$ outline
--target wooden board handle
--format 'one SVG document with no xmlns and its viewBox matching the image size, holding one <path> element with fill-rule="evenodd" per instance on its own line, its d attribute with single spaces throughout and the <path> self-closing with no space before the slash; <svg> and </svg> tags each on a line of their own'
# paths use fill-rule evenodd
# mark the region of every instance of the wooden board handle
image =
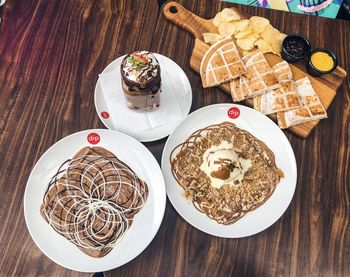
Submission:
<svg viewBox="0 0 350 277">
<path fill-rule="evenodd" d="M 205 22 L 210 21 L 199 17 L 188 10 L 178 3 L 173 1 L 171 1 L 164 5 L 163 12 L 166 18 L 170 21 L 183 28 L 192 34 L 195 38 L 202 39 L 202 33 L 208 31 L 204 29 L 200 26 L 205 26 Z"/>
</svg>

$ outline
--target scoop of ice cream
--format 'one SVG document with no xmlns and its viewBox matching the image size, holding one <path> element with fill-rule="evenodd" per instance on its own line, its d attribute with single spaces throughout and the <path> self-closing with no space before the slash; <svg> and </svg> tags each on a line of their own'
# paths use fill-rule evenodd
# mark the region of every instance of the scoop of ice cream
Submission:
<svg viewBox="0 0 350 277">
<path fill-rule="evenodd" d="M 245 172 L 252 166 L 251 161 L 240 157 L 238 153 L 234 151 L 234 148 L 232 144 L 226 141 L 222 141 L 219 145 L 208 148 L 203 155 L 203 162 L 201 165 L 201 170 L 205 172 L 211 180 L 212 186 L 218 188 L 225 184 L 237 185 L 241 183 L 244 177 Z"/>
<path fill-rule="evenodd" d="M 239 167 L 239 157 L 236 152 L 226 149 L 219 150 L 210 152 L 207 158 L 208 166 L 210 170 L 210 174 L 212 177 L 224 180 L 229 178 L 233 175 L 235 175 L 231 177 L 236 177 L 240 174 Z"/>
</svg>

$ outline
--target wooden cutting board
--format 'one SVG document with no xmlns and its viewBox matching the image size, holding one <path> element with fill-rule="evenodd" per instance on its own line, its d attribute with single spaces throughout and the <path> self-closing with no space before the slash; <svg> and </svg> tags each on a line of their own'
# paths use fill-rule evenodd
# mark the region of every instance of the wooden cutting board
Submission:
<svg viewBox="0 0 350 277">
<path fill-rule="evenodd" d="M 192 34 L 196 40 L 190 61 L 190 67 L 199 73 L 201 60 L 205 53 L 209 47 L 203 40 L 202 34 L 207 32 L 218 33 L 217 27 L 213 24 L 212 19 L 204 19 L 194 14 L 176 2 L 168 2 L 163 9 L 163 13 L 168 20 L 183 28 Z M 291 67 L 295 81 L 308 75 L 316 92 L 325 108 L 328 109 L 336 94 L 337 89 L 340 87 L 346 75 L 346 71 L 342 68 L 338 66 L 334 72 L 316 78 L 312 77 L 306 73 L 306 69 L 301 69 L 291 64 Z M 305 138 L 310 134 L 313 129 L 320 121 L 312 121 L 310 122 L 295 126 L 288 129 L 293 133 L 301 137 Z M 279 56 L 272 54 L 265 54 L 266 59 L 271 66 L 283 60 Z M 230 94 L 230 89 L 228 84 L 224 84 L 219 87 L 225 92 Z M 250 15 L 244 14 L 235 8 L 232 8 L 243 18 L 249 18 Z M 242 102 L 251 107 L 253 107 L 253 102 L 251 98 Z M 273 114 L 269 116 L 276 121 L 276 115 Z"/>
</svg>

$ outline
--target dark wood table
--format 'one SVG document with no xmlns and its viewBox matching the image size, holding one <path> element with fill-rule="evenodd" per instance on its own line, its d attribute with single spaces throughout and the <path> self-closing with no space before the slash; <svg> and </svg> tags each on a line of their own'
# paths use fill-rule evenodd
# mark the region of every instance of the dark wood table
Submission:
<svg viewBox="0 0 350 277">
<path fill-rule="evenodd" d="M 209 104 L 231 102 L 230 97 L 216 88 L 203 90 L 199 76 L 189 68 L 189 60 L 194 42 L 190 34 L 165 20 L 156 0 L 100 0 L 30 1 L 8 0 L 2 12 L 2 22 L 0 28 L 0 208 L 0 276 L 42 275 L 59 276 L 85 275 L 64 269 L 47 258 L 34 244 L 25 226 L 22 201 L 26 183 L 33 166 L 39 158 L 53 143 L 72 133 L 89 128 L 104 128 L 94 109 L 93 93 L 98 74 L 116 57 L 137 49 L 149 49 L 172 58 L 184 69 L 190 80 L 193 91 L 192 111 Z M 308 139 L 304 140 L 286 132 L 294 150 L 298 167 L 298 180 L 295 195 L 287 211 L 273 226 L 255 236 L 239 239 L 225 239 L 213 237 L 194 228 L 182 219 L 168 201 L 163 222 L 157 235 L 150 245 L 139 257 L 127 264 L 106 274 L 114 276 L 350 276 L 350 147 L 349 143 L 350 115 L 350 80 L 348 76 L 328 111 L 329 119 L 321 121 Z M 287 13 L 244 6 L 235 5 L 247 13 L 260 15 L 269 18 L 273 25 L 285 33 L 300 33 L 309 37 L 313 45 L 323 46 L 333 49 L 339 58 L 339 64 L 350 73 L 350 22 Z M 183 5 L 200 16 L 209 18 L 224 7 L 234 5 L 212 0 L 179 0 Z M 145 144 L 159 160 L 166 139 Z"/>
</svg>

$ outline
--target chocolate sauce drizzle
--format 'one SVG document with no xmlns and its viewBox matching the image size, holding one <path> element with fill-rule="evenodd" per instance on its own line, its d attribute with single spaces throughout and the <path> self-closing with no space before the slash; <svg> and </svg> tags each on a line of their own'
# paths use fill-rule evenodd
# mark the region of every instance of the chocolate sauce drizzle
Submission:
<svg viewBox="0 0 350 277">
<path fill-rule="evenodd" d="M 274 153 L 261 141 L 257 139 L 248 132 L 237 127 L 232 122 L 223 122 L 218 124 L 214 124 L 196 131 L 189 136 L 185 141 L 174 148 L 170 155 L 171 170 L 174 177 L 180 186 L 184 189 L 186 197 L 190 198 L 195 208 L 220 224 L 227 225 L 233 224 L 247 213 L 261 206 L 272 194 L 280 180 L 283 176 L 283 172 L 276 167 Z M 218 145 L 224 140 L 228 141 L 234 145 L 234 149 L 246 158 L 251 159 L 253 163 L 251 170 L 248 171 L 241 185 L 237 186 L 225 185 L 219 188 L 214 188 L 211 184 L 210 180 L 200 168 L 203 158 L 204 152 L 213 145 Z"/>
<path fill-rule="evenodd" d="M 161 83 L 160 72 L 160 68 L 159 63 L 153 53 L 146 51 L 140 51 L 129 54 L 124 58 L 121 64 L 121 72 L 124 83 L 128 86 L 130 90 L 135 90 L 133 89 L 149 91 L 150 90 L 155 93 L 159 90 Z M 143 63 L 140 66 L 130 63 L 129 60 L 134 55 L 132 54 L 136 54 L 148 61 Z"/>
<path fill-rule="evenodd" d="M 44 196 L 43 203 L 41 207 L 41 214 L 54 230 L 76 245 L 87 254 L 94 257 L 102 257 L 109 253 L 131 225 L 133 221 L 133 217 L 141 210 L 145 203 L 148 195 L 148 185 L 143 181 L 123 162 L 113 156 L 106 156 L 94 153 L 67 160 L 60 167 L 50 181 Z"/>
</svg>

